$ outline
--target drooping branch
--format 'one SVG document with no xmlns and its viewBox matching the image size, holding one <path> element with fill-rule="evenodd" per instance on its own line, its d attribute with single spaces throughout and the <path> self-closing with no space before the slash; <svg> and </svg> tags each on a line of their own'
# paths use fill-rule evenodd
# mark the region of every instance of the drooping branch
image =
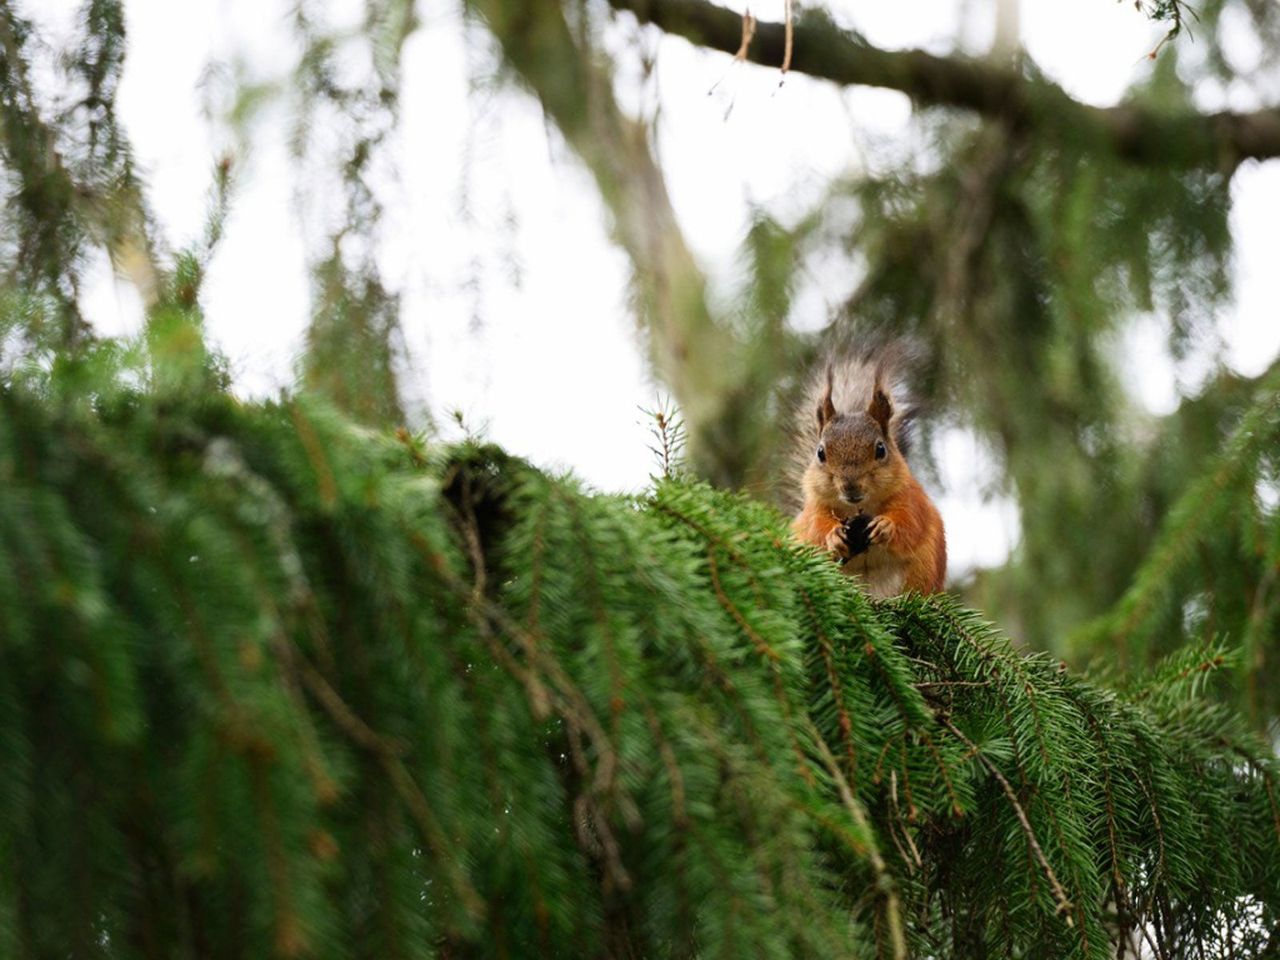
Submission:
<svg viewBox="0 0 1280 960">
<path fill-rule="evenodd" d="M 1056 85 L 1000 63 L 958 56 L 939 56 L 920 50 L 889 51 L 877 48 L 814 10 L 796 22 L 790 70 L 844 85 L 864 85 L 900 90 L 922 104 L 966 108 L 991 117 L 1000 117 L 1013 126 L 1070 132 L 1073 139 L 1096 140 L 1127 161 L 1141 165 L 1182 168 L 1210 167 L 1231 170 L 1244 160 L 1280 157 L 1280 107 L 1244 113 L 1165 112 L 1130 103 L 1104 108 L 1075 101 Z M 705 0 L 608 0 L 615 9 L 629 11 L 639 19 L 702 46 L 734 54 L 742 44 L 742 19 L 738 14 Z M 785 26 L 780 23 L 757 22 L 747 60 L 779 67 L 785 54 Z"/>
<path fill-rule="evenodd" d="M 559 0 L 471 0 L 471 8 L 481 16 L 499 43 L 506 62 L 534 94 L 594 178 L 611 219 L 614 236 L 634 265 L 634 282 L 641 319 L 649 338 L 655 369 L 679 403 L 688 429 L 692 456 L 703 475 L 727 487 L 742 483 L 752 447 L 752 418 L 740 413 L 762 393 L 750 385 L 754 370 L 740 354 L 742 344 L 729 325 L 719 321 L 708 304 L 705 277 L 683 235 L 645 124 L 628 116 L 615 100 L 608 72 L 598 63 L 598 54 L 575 37 Z M 745 362 L 726 362 L 733 355 Z"/>
</svg>

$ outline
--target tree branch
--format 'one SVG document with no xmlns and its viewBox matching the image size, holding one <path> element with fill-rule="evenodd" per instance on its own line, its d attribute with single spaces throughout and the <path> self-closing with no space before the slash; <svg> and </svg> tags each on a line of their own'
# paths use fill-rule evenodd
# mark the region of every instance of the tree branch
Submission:
<svg viewBox="0 0 1280 960">
<path fill-rule="evenodd" d="M 938 56 L 919 50 L 888 51 L 873 47 L 855 34 L 840 28 L 821 12 L 810 10 L 796 22 L 790 70 L 844 85 L 864 85 L 900 90 L 921 104 L 957 107 L 1003 118 L 1015 128 L 1054 130 L 1077 141 L 1096 141 L 1130 163 L 1187 169 L 1200 167 L 1233 170 L 1244 160 L 1280 157 L 1280 107 L 1245 113 L 1165 112 L 1130 103 L 1102 109 L 1070 98 L 1059 86 L 999 63 L 958 56 Z M 707 0 L 608 0 L 615 9 L 629 11 L 639 19 L 702 46 L 732 54 L 742 45 L 742 17 Z M 758 22 L 747 60 L 780 67 L 785 54 L 785 26 L 780 23 Z"/>
</svg>

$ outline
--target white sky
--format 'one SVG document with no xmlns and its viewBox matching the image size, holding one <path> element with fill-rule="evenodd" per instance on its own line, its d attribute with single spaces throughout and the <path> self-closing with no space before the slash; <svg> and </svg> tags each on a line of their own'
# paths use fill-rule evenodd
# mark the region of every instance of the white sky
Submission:
<svg viewBox="0 0 1280 960">
<path fill-rule="evenodd" d="M 426 0 L 419 4 L 423 26 L 406 47 L 402 132 L 395 145 L 400 173 L 389 198 L 383 270 L 403 295 L 402 323 L 410 356 L 406 384 L 413 398 L 439 415 L 456 407 L 474 429 L 543 465 L 570 468 L 602 490 L 640 489 L 655 468 L 639 408 L 656 404 L 627 305 L 627 262 L 609 241 L 594 183 L 549 129 L 533 99 L 510 90 L 467 96 L 472 79 L 485 71 L 489 53 L 462 27 L 455 0 Z M 903 135 L 910 113 L 906 97 L 888 90 L 843 90 L 794 75 L 779 89 L 777 72 L 739 65 L 675 39 L 621 25 L 608 38 L 615 51 L 640 43 L 656 54 L 660 153 L 680 223 L 718 291 L 729 293 L 751 203 L 783 215 L 801 211 L 827 178 L 859 167 L 867 139 Z M 175 247 L 200 234 L 211 166 L 228 140 L 201 109 L 219 85 L 201 82 L 209 65 L 242 58 L 255 79 L 284 78 L 298 54 L 285 21 L 288 0 L 126 0 L 130 48 L 118 104 L 161 222 Z M 286 156 L 286 114 L 276 110 L 259 125 L 251 155 L 238 161 L 242 180 L 225 238 L 207 279 L 205 307 L 209 332 L 232 361 L 238 389 L 257 396 L 290 384 L 308 312 L 306 249 L 295 206 L 296 175 Z M 1020 7 L 1023 44 L 1041 67 L 1075 96 L 1099 104 L 1113 103 L 1150 66 L 1143 58 L 1162 32 L 1127 5 L 1108 0 L 1023 0 Z M 1243 167 L 1234 180 L 1237 302 L 1221 320 L 1233 366 L 1256 374 L 1280 352 L 1280 270 L 1280 162 Z M 956 569 L 1001 562 L 1017 536 L 1016 514 L 1007 502 L 984 497 L 990 463 L 968 433 L 953 431 L 939 450 L 948 491 L 940 499 Z M 992 0 L 829 0 L 838 17 L 884 46 L 984 52 L 993 30 Z M 1165 355 L 1158 323 L 1150 321 L 1127 340 L 1136 396 L 1156 413 L 1170 410 L 1196 369 L 1176 370 Z M 137 298 L 103 261 L 92 274 L 86 310 L 103 332 L 133 333 L 141 323 Z M 836 277 L 796 305 L 795 323 L 818 325 L 852 278 Z M 27 0 L 25 13 L 55 27 L 74 15 L 80 0 Z M 1198 90 L 1205 108 L 1254 106 L 1240 90 Z M 620 91 L 630 107 L 653 110 L 656 90 L 634 84 Z M 753 0 L 752 10 L 762 20 L 780 19 L 783 0 Z M 340 0 L 349 17 L 359 6 Z"/>
</svg>

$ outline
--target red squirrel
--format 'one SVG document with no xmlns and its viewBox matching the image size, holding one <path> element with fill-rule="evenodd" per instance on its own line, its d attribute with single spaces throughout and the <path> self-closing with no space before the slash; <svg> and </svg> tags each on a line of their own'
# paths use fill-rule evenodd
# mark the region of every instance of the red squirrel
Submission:
<svg viewBox="0 0 1280 960">
<path fill-rule="evenodd" d="M 827 363 L 824 378 L 816 380 L 808 401 L 816 408 L 816 430 L 805 430 L 805 466 L 802 477 L 803 507 L 792 524 L 796 538 L 827 550 L 841 563 L 843 572 L 861 577 L 870 595 L 883 598 L 906 592 L 935 593 L 943 590 L 946 567 L 946 549 L 943 523 L 936 506 L 912 474 L 904 456 L 902 430 L 905 410 L 896 411 L 890 383 L 890 356 L 877 361 L 843 360 Z"/>
</svg>

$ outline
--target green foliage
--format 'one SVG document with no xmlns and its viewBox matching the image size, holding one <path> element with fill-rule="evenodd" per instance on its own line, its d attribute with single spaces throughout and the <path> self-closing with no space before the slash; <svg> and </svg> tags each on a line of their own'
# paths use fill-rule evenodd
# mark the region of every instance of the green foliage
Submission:
<svg viewBox="0 0 1280 960">
<path fill-rule="evenodd" d="M 462 5 L 470 24 L 492 35 L 496 75 L 528 85 L 595 178 L 617 239 L 634 263 L 637 313 L 648 329 L 654 370 L 677 399 L 688 427 L 690 467 L 715 483 L 783 502 L 794 496 L 788 472 L 794 393 L 804 365 L 832 344 L 908 335 L 929 358 L 915 383 L 934 422 L 971 428 L 996 456 L 992 489 L 1017 500 L 1023 538 L 1009 563 L 961 585 L 968 599 L 1017 631 L 1029 645 L 1083 658 L 1110 650 L 1067 641 L 1117 603 L 1162 531 L 1162 518 L 1236 423 L 1248 385 L 1225 375 L 1163 422 L 1141 415 L 1130 398 L 1125 339 L 1138 315 L 1164 327 L 1172 356 L 1216 360 L 1217 317 L 1229 297 L 1229 170 L 1137 167 L 1112 154 L 1096 128 L 1059 122 L 1062 95 L 1025 63 L 1033 120 L 1015 126 L 934 109 L 920 116 L 909 151 L 869 144 L 867 169 L 836 183 L 808 215 L 784 224 L 768 209 L 754 209 L 740 259 L 741 281 L 732 297 L 714 298 L 681 233 L 652 142 L 653 124 L 627 115 L 613 89 L 614 69 L 628 70 L 624 52 L 602 40 L 610 20 L 602 6 L 477 0 Z M 86 0 L 67 48 L 55 50 L 7 3 L 0 12 L 0 161 L 8 203 L 0 220 L 0 248 L 5 257 L 0 367 L 21 375 L 68 363 L 92 337 L 79 312 L 81 267 L 104 250 L 144 295 L 150 355 L 167 359 L 141 373 L 147 383 L 176 392 L 227 376 L 211 366 L 199 313 L 200 285 L 222 230 L 238 156 L 217 160 L 206 235 L 171 258 L 156 239 L 114 106 L 127 45 L 119 0 Z M 337 28 L 331 10 L 318 0 L 292 8 L 299 58 L 287 75 L 241 79 L 240 97 L 227 119 L 247 149 L 263 107 L 285 95 L 304 227 L 318 239 L 308 252 L 314 295 L 299 378 L 367 425 L 399 424 L 408 416 L 396 380 L 405 368 L 399 290 L 380 268 L 383 210 L 399 129 L 400 57 L 419 20 L 407 0 L 370 1 L 358 26 Z M 1252 31 L 1264 48 L 1280 26 L 1272 3 L 1215 0 L 1197 7 L 1197 42 L 1166 47 L 1129 100 L 1167 116 L 1194 116 L 1196 79 L 1235 75 L 1222 47 L 1231 29 Z M 1217 541 L 1213 563 L 1233 572 L 1203 623 L 1255 650 L 1240 667 L 1258 725 L 1266 724 L 1276 656 L 1272 630 L 1239 583 L 1271 602 L 1266 555 L 1239 538 Z M 821 332 L 798 331 L 791 322 L 799 300 L 812 304 L 816 277 L 842 272 L 863 278 L 854 295 Z M 1177 28 L 1185 4 L 1140 3 L 1141 12 Z M 1235 518 L 1254 512 L 1243 480 L 1223 512 Z M 1266 51 L 1245 79 L 1259 87 L 1274 58 Z M 1173 157 L 1188 144 L 1172 134 L 1159 147 Z M 927 434 L 919 447 L 926 462 L 936 453 Z M 1270 489 L 1263 461 L 1254 488 Z"/>
<path fill-rule="evenodd" d="M 1146 938 L 1168 957 L 1249 952 L 1266 940 L 1280 910 L 1280 838 L 1273 792 L 1276 764 L 1239 722 L 1184 680 L 1190 661 L 1124 693 L 1078 678 L 1045 656 L 1028 657 L 947 598 L 871 602 L 825 558 L 791 543 L 782 517 L 758 503 L 673 479 L 638 500 L 594 495 L 488 448 L 439 449 L 417 438 L 369 433 L 312 398 L 249 407 L 207 390 L 153 397 L 124 387 L 107 362 L 85 389 L 59 376 L 0 392 L 0 748 L 8 762 L 0 798 L 0 952 L 12 957 L 937 956 L 1113 957 L 1118 945 Z"/>
<path fill-rule="evenodd" d="M 1118 338 L 1136 312 L 1158 308 L 1171 317 L 1170 336 L 1176 347 L 1193 338 L 1224 293 L 1227 245 L 1225 180 L 1217 175 L 1135 172 L 1078 142 L 1024 141 L 1016 131 L 949 123 L 938 131 L 956 161 L 919 175 L 892 174 L 856 184 L 863 223 L 857 248 L 868 273 L 835 329 L 845 337 L 914 336 L 931 359 L 917 379 L 934 414 L 949 413 L 988 440 L 1004 465 L 1006 489 L 1018 497 L 1024 538 L 1002 595 L 1014 600 L 999 612 L 1019 620 L 1036 646 L 1051 645 L 1068 627 L 1111 604 L 1149 542 L 1137 505 L 1145 494 L 1135 481 L 1147 451 L 1130 430 L 1136 416 L 1123 388 L 1128 377 Z M 1090 535 L 1098 527 L 1112 532 L 1105 540 Z"/>
<path fill-rule="evenodd" d="M 1149 663 L 1155 655 L 1192 648 L 1227 632 L 1243 649 L 1236 688 L 1254 723 L 1265 727 L 1280 709 L 1274 682 L 1275 639 L 1280 633 L 1280 598 L 1275 585 L 1280 572 L 1280 512 L 1277 508 L 1279 468 L 1275 453 L 1280 446 L 1280 368 L 1273 368 L 1251 392 L 1253 397 L 1221 452 L 1198 468 L 1198 475 L 1172 504 L 1158 536 L 1122 598 L 1113 609 L 1075 635 L 1076 648 L 1087 651 L 1111 650 L 1124 665 Z M 1154 464 L 1153 470 L 1167 469 L 1169 464 Z"/>
<path fill-rule="evenodd" d="M 399 345 L 399 297 L 385 289 L 375 269 L 351 271 L 343 263 L 339 241 L 335 238 L 331 255 L 313 267 L 314 300 L 319 306 L 308 330 L 308 344 L 303 366 L 303 380 L 309 388 L 324 393 L 349 414 L 373 425 L 403 422 L 404 415 L 398 394 L 395 370 Z"/>
<path fill-rule="evenodd" d="M 690 416 L 690 463 L 720 484 L 774 491 L 790 427 L 788 393 L 802 360 L 841 340 L 908 335 L 930 350 L 919 382 L 926 402 L 990 440 L 1021 511 L 1025 541 L 1007 568 L 979 578 L 969 593 L 1034 645 L 1104 664 L 1087 680 L 1046 654 L 1024 656 L 978 617 L 947 598 L 870 602 L 824 558 L 793 545 L 777 512 L 685 477 L 672 410 L 657 422 L 664 477 L 642 498 L 597 496 L 491 449 L 374 432 L 403 416 L 396 380 L 400 299 L 378 269 L 384 181 L 397 131 L 400 55 L 417 22 L 407 0 L 369 3 L 359 29 L 335 32 L 319 3 L 296 4 L 297 69 L 246 88 L 235 111 L 244 125 L 272 90 L 291 93 L 294 157 L 315 223 L 313 317 L 301 376 L 314 394 L 258 407 L 228 397 L 225 364 L 204 342 L 200 290 L 227 216 L 234 158 L 215 163 L 207 230 L 188 248 L 161 258 L 114 104 L 127 44 L 119 0 L 86 0 L 69 48 L 53 52 L 0 0 L 0 252 L 0 815 L 0 957 L 981 957 L 1244 956 L 1280 951 L 1280 828 L 1273 747 L 1257 736 L 1277 713 L 1280 381 L 1219 375 L 1163 420 L 1135 414 L 1117 345 L 1137 313 L 1163 318 L 1175 357 L 1204 349 L 1229 290 L 1228 172 L 1135 169 L 1054 117 L 1057 91 L 1015 127 L 932 113 L 919 125 L 925 147 L 842 184 L 796 224 L 754 210 L 736 300 L 714 305 L 669 201 L 649 128 L 618 106 L 602 7 L 476 0 L 464 6 L 495 37 L 500 72 L 525 82 L 592 173 L 634 270 L 638 309 L 652 333 L 654 362 Z M 1135 100 L 1185 116 L 1194 75 L 1235 76 L 1220 42 L 1229 16 L 1274 35 L 1275 5 L 1217 0 L 1204 4 L 1208 65 L 1163 54 Z M 144 295 L 147 329 L 136 342 L 95 341 L 79 314 L 80 270 L 102 250 Z M 852 260 L 864 281 L 839 318 L 815 337 L 787 325 L 809 268 Z M 1159 1 L 1138 7 L 1179 31 L 1186 5 Z M 1235 696 L 1249 706 L 1248 725 L 1223 704 Z"/>
<path fill-rule="evenodd" d="M 874 155 L 870 173 L 836 183 L 811 214 L 786 230 L 768 221 L 754 228 L 744 245 L 748 267 L 745 302 L 784 312 L 804 274 L 831 270 L 831 260 L 862 277 L 833 323 L 815 335 L 784 331 L 772 353 L 815 358 L 831 348 L 907 337 L 924 357 L 912 380 L 933 427 L 961 426 L 977 434 L 999 463 L 992 489 L 1017 500 L 1022 540 L 1009 563 L 958 586 L 972 602 L 1017 629 L 1029 646 L 1083 659 L 1109 656 L 1115 644 L 1066 643 L 1067 637 L 1117 603 L 1162 533 L 1166 512 L 1207 467 L 1249 403 L 1277 390 L 1276 383 L 1219 373 L 1173 415 L 1158 419 L 1142 413 L 1132 399 L 1137 378 L 1126 340 L 1137 316 L 1153 317 L 1173 358 L 1217 358 L 1217 314 L 1229 295 L 1228 177 L 1217 171 L 1136 170 L 1081 133 L 1050 123 L 1030 131 L 936 113 L 921 121 L 925 160 L 912 163 L 892 149 Z M 1204 592 L 1214 629 L 1238 641 L 1248 634 L 1261 653 L 1245 660 L 1243 688 L 1265 691 L 1274 685 L 1274 631 L 1258 627 L 1239 597 L 1274 578 L 1264 553 L 1220 536 L 1213 563 L 1186 567 L 1186 578 L 1214 585 Z M 756 387 L 771 395 L 769 426 L 747 486 L 785 503 L 796 496 L 786 462 L 797 371 L 805 365 L 792 359 L 779 379 L 763 373 Z M 1172 113 L 1190 109 L 1190 90 L 1170 49 L 1132 100 Z M 1267 462 L 1252 464 L 1220 511 L 1235 517 L 1255 516 L 1253 486 L 1268 490 Z M 1134 656 L 1134 666 L 1175 647 L 1180 633 Z M 1253 696 L 1255 721 L 1269 722 L 1269 697 Z M 919 466 L 930 467 L 932 438 L 926 431 Z M 1048 97 L 1036 107 L 1051 115 L 1055 103 Z"/>
</svg>

